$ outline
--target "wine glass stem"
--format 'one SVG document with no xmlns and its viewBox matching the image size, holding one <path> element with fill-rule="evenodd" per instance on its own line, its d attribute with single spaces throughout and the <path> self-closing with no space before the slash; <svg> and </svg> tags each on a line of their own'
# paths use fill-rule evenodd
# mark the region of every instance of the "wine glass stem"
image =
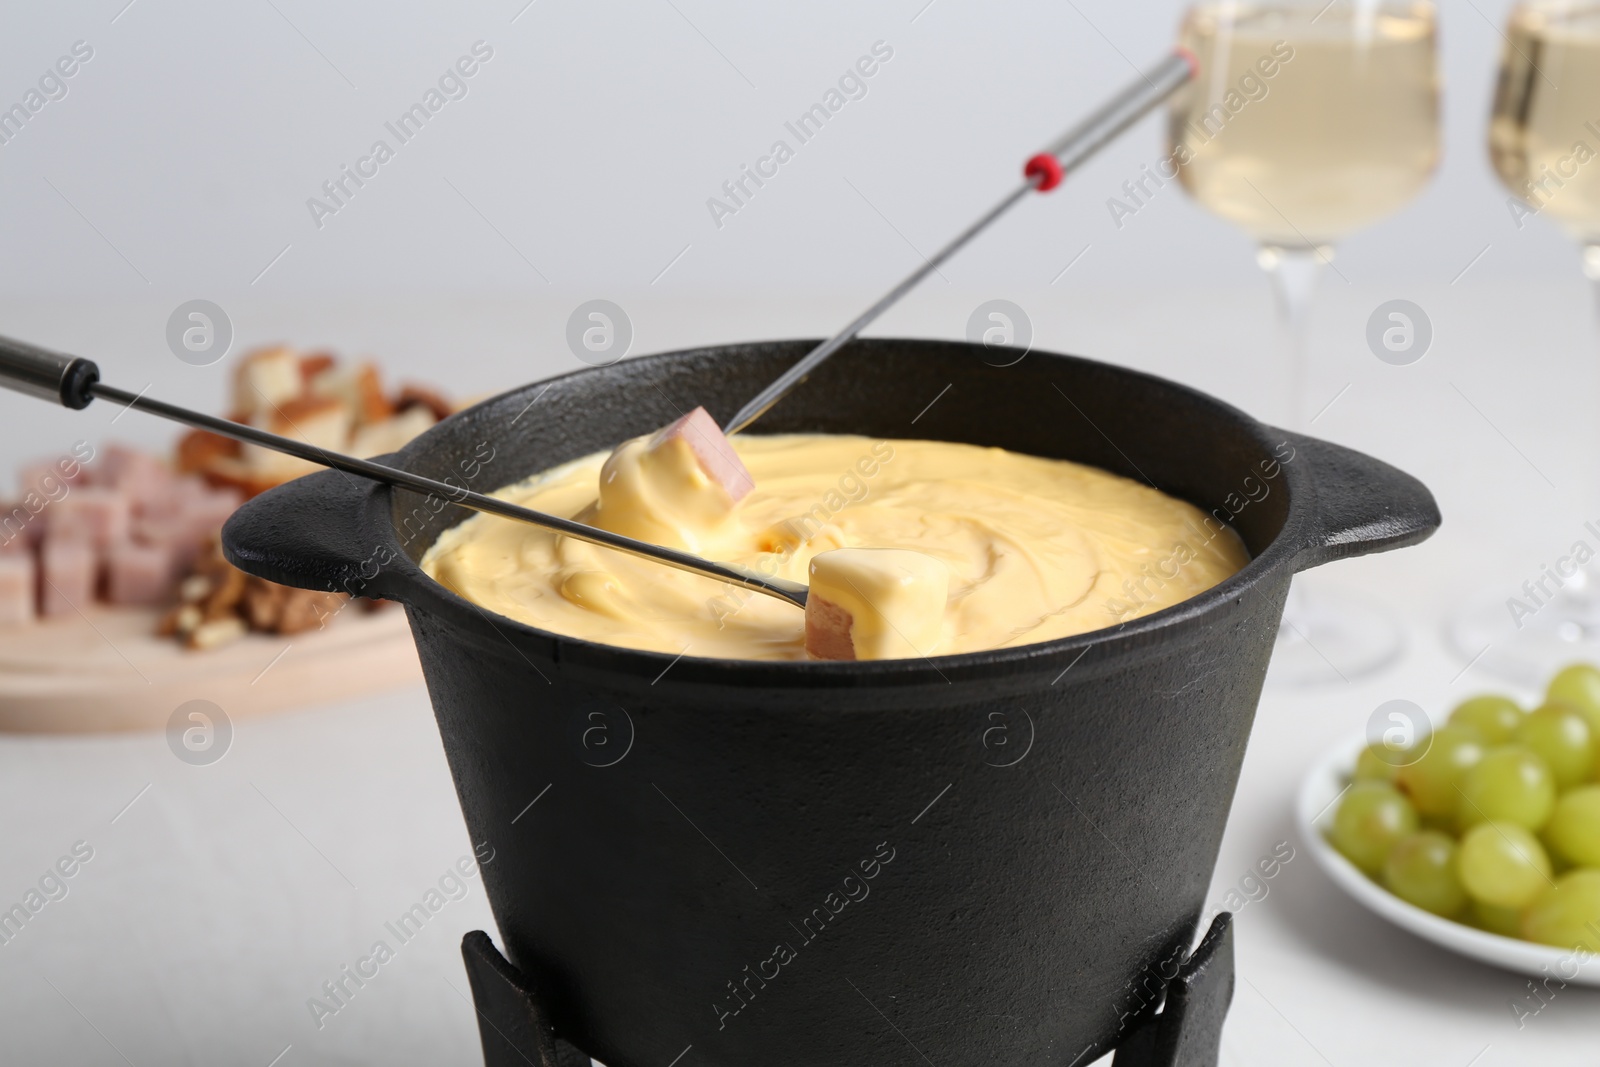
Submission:
<svg viewBox="0 0 1600 1067">
<path fill-rule="evenodd" d="M 1263 247 L 1257 260 L 1271 278 L 1277 307 L 1281 354 L 1285 364 L 1284 390 L 1277 419 L 1280 427 L 1292 431 L 1304 431 L 1310 425 L 1304 412 L 1309 356 L 1309 315 L 1318 275 L 1329 253 L 1323 249 Z M 1304 629 L 1309 627 L 1310 620 L 1303 581 L 1295 581 L 1290 586 L 1280 627 L 1280 639 L 1305 640 Z"/>
<path fill-rule="evenodd" d="M 1316 283 L 1328 255 L 1327 249 L 1265 247 L 1258 259 L 1271 278 L 1276 299 L 1282 351 L 1286 366 L 1284 391 L 1278 421 L 1283 428 L 1295 431 L 1307 429 L 1305 409 L 1309 354 L 1308 347 L 1309 314 Z"/>
<path fill-rule="evenodd" d="M 1600 243 L 1587 242 L 1583 250 L 1582 266 L 1584 273 L 1589 280 L 1593 302 L 1594 325 L 1600 329 Z M 1590 584 L 1600 586 L 1600 559 L 1586 566 L 1579 574 L 1590 580 Z M 1596 500 L 1593 488 L 1583 496 L 1585 505 L 1600 512 L 1600 504 Z M 1591 486 L 1597 484 L 1592 477 Z M 1590 444 L 1595 443 L 1591 437 Z"/>
<path fill-rule="evenodd" d="M 1597 324 L 1600 324 L 1600 243 L 1590 243 L 1585 246 L 1583 256 L 1583 267 L 1585 275 L 1589 278 L 1594 299 L 1594 308 L 1597 318 Z"/>
</svg>

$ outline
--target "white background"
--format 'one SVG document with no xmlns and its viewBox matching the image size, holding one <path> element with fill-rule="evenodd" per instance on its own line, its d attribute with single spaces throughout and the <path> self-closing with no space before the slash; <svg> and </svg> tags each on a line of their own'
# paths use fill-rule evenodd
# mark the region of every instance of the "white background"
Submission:
<svg viewBox="0 0 1600 1067">
<path fill-rule="evenodd" d="M 700 0 L 583 3 L 549 0 L 499 2 L 344 4 L 138 0 L 112 23 L 124 0 L 88 5 L 14 5 L 0 49 L 0 100 L 8 104 L 77 39 L 96 48 L 63 100 L 50 103 L 0 155 L 2 289 L 17 296 L 334 296 L 352 293 L 620 294 L 647 286 L 687 244 L 692 249 L 657 285 L 688 294 L 872 292 L 917 262 L 914 254 L 850 183 L 915 246 L 927 251 L 1015 183 L 1022 160 L 1169 48 L 1183 5 L 1162 0 L 976 4 L 959 0 L 749 5 Z M 1446 168 L 1414 205 L 1344 247 L 1347 272 L 1380 282 L 1452 277 L 1489 241 L 1499 247 L 1474 270 L 1480 281 L 1564 277 L 1572 252 L 1548 226 L 1517 236 L 1486 161 L 1483 132 L 1506 2 L 1451 0 L 1443 5 Z M 950 268 L 951 281 L 1003 289 L 1047 283 L 1087 242 L 1096 246 L 1075 281 L 1154 288 L 1250 281 L 1244 237 L 1190 205 L 1175 187 L 1118 233 L 1103 202 L 1160 151 L 1154 119 L 1041 204 L 1018 213 Z M 452 102 L 320 231 L 304 204 L 479 39 L 495 49 L 462 100 Z M 851 102 L 733 219 L 717 230 L 704 202 L 783 131 L 878 39 L 895 49 L 861 100 Z M 252 281 L 287 244 L 292 250 L 252 287 Z"/>
<path fill-rule="evenodd" d="M 576 368 L 563 328 L 577 303 L 602 296 L 628 309 L 639 353 L 710 342 L 828 334 L 1015 183 L 1020 161 L 1169 47 L 1181 4 L 1152 2 L 739 5 L 708 0 L 350 5 L 109 0 L 91 5 L 9 5 L 0 39 L 0 105 L 8 105 L 78 39 L 96 55 L 0 155 L 0 331 L 98 358 L 110 381 L 211 408 L 220 405 L 230 363 L 192 369 L 166 351 L 166 316 L 182 300 L 211 298 L 232 316 L 240 348 L 280 339 L 378 356 L 402 374 L 476 394 Z M 468 848 L 423 695 L 240 725 L 235 751 L 208 777 L 173 760 L 161 737 L 0 740 L 0 899 L 12 899 L 80 835 L 102 847 L 76 888 L 0 956 L 0 1030 L 24 1063 L 266 1063 L 290 1043 L 289 1063 L 471 1062 L 476 1037 L 455 952 L 459 932 L 489 923 L 478 891 L 321 1035 L 309 1031 L 303 998 Z M 1485 159 L 1484 128 L 1506 3 L 1448 0 L 1442 6 L 1445 162 L 1432 185 L 1406 209 L 1346 242 L 1318 297 L 1307 402 L 1317 433 L 1376 453 L 1425 478 L 1441 500 L 1447 527 L 1423 549 L 1331 567 L 1318 581 L 1359 588 L 1405 623 L 1411 648 L 1399 671 L 1306 697 L 1268 690 L 1217 875 L 1217 895 L 1285 836 L 1300 770 L 1394 696 L 1439 709 L 1485 683 L 1443 648 L 1438 626 L 1469 589 L 1513 589 L 1570 542 L 1595 505 L 1597 340 L 1575 246 L 1541 219 L 1518 232 Z M 1282 371 L 1267 292 L 1246 238 L 1169 187 L 1119 231 L 1104 202 L 1162 150 L 1159 120 L 1148 120 L 1050 197 L 1022 205 L 874 331 L 958 338 L 979 301 L 1004 296 L 1029 311 L 1039 347 L 1094 356 L 1189 381 L 1271 419 L 1282 415 Z M 1348 904 L 1301 853 L 1264 901 L 1240 913 L 1241 982 L 1224 1049 L 1228 1064 L 1592 1063 L 1596 996 L 1570 990 L 1520 1031 L 1508 1008 L 1522 981 L 1425 947 Z M 880 39 L 895 57 L 738 215 L 717 229 L 704 203 Z M 495 57 L 344 209 L 318 229 L 304 204 L 480 38 Z M 168 441 L 166 426 L 0 397 L 0 461 L 64 451 L 76 438 Z M 1379 364 L 1362 338 L 1370 311 L 1396 296 L 1418 301 L 1435 322 L 1435 348 L 1412 368 Z M 259 788 L 362 887 L 355 893 L 259 800 Z M 107 820 L 148 781 L 152 791 L 113 826 Z"/>
</svg>

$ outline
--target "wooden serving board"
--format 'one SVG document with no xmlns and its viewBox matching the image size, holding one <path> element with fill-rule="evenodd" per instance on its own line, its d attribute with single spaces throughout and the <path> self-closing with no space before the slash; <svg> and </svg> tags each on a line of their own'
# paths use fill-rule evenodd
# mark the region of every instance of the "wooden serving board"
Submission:
<svg viewBox="0 0 1600 1067">
<path fill-rule="evenodd" d="M 176 640 L 154 634 L 160 613 L 155 610 L 99 607 L 85 614 L 0 629 L 0 731 L 69 733 L 164 729 L 178 706 L 196 698 L 213 702 L 232 720 L 364 696 L 421 682 L 422 675 L 404 611 L 395 605 L 373 613 L 349 607 L 321 629 L 287 637 L 252 633 L 223 647 L 202 651 L 185 650 Z"/>
</svg>

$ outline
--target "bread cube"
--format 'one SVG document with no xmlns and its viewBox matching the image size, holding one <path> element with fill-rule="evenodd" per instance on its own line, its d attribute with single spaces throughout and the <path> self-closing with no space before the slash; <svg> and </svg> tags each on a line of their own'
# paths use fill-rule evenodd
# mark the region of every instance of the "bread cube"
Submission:
<svg viewBox="0 0 1600 1067">
<path fill-rule="evenodd" d="M 234 386 L 234 410 L 237 414 L 253 418 L 257 414 L 268 413 L 300 396 L 303 390 L 300 356 L 287 345 L 255 351 L 245 356 L 236 367 Z"/>
<path fill-rule="evenodd" d="M 356 423 L 362 425 L 379 422 L 394 414 L 394 409 L 382 390 L 381 379 L 376 365 L 369 361 L 352 366 L 332 366 L 311 377 L 308 384 L 310 396 L 338 399 L 347 407 Z"/>
<path fill-rule="evenodd" d="M 252 420 L 253 424 L 276 434 L 307 443 L 329 452 L 344 452 L 349 442 L 352 420 L 350 412 L 340 400 L 329 397 L 302 397 L 270 411 L 259 413 Z M 241 448 L 241 462 L 257 480 L 278 484 L 318 469 L 321 465 L 248 443 Z"/>
<path fill-rule="evenodd" d="M 398 451 L 416 437 L 436 424 L 437 420 L 429 408 L 420 405 L 408 408 L 399 414 L 381 421 L 363 426 L 357 430 L 349 446 L 350 454 L 360 458 L 369 458 Z"/>
</svg>

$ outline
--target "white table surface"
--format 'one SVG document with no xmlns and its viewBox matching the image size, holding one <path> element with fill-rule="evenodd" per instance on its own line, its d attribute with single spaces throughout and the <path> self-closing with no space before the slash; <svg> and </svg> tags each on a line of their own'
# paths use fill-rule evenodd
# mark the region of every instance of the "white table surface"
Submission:
<svg viewBox="0 0 1600 1067">
<path fill-rule="evenodd" d="M 320 1031 L 305 1005 L 325 979 L 354 958 L 470 848 L 425 694 L 420 690 L 238 724 L 230 753 L 210 768 L 180 763 L 160 735 L 0 738 L 0 905 L 9 906 L 79 839 L 95 848 L 62 900 L 48 904 L 0 954 L 0 1061 L 9 1064 L 468 1064 L 478 1062 L 477 1034 L 458 946 L 464 931 L 494 928 L 480 886 L 447 907 Z M 1421 549 L 1340 564 L 1313 575 L 1311 585 L 1352 590 L 1380 603 L 1405 625 L 1409 650 L 1397 666 L 1375 678 L 1302 691 L 1268 685 L 1212 887 L 1216 901 L 1279 841 L 1295 842 L 1290 805 L 1302 773 L 1321 752 L 1359 730 L 1378 703 L 1401 696 L 1434 711 L 1492 682 L 1447 651 L 1439 624 L 1464 592 L 1487 586 L 1510 592 L 1575 537 L 1583 514 L 1600 515 L 1600 465 L 1596 339 L 1581 281 L 1491 291 L 1444 280 L 1402 292 L 1330 280 L 1319 299 L 1309 409 L 1323 411 L 1312 430 L 1398 463 L 1431 484 L 1446 514 L 1445 531 Z M 1600 1045 L 1600 992 L 1566 989 L 1520 1029 L 1508 1003 L 1525 995 L 1525 979 L 1453 956 L 1389 926 L 1342 895 L 1301 849 L 1262 898 L 1237 914 L 1239 984 L 1222 1045 L 1225 1065 L 1434 1064 L 1450 1067 L 1593 1065 Z M 245 303 L 229 308 L 244 341 L 278 338 L 381 354 L 410 376 L 444 380 L 460 391 L 489 390 L 576 366 L 559 339 L 562 322 L 579 298 L 512 302 L 398 298 L 336 305 Z M 1278 379 L 1266 291 L 1101 292 L 1071 278 L 1056 288 L 1006 296 L 1030 310 L 1041 348 L 1079 352 L 1181 378 L 1270 417 Z M 224 372 L 195 373 L 162 350 L 159 329 L 170 306 L 112 304 L 67 308 L 36 304 L 1 308 L 10 333 L 102 356 L 110 379 L 177 400 L 216 405 Z M 635 354 L 700 342 L 826 333 L 860 302 L 848 295 L 808 302 L 623 300 L 637 327 Z M 1434 351 L 1412 368 L 1379 364 L 1361 339 L 1368 312 L 1396 295 L 1422 303 L 1436 323 Z M 94 419 L 0 398 L 0 457 L 11 461 L 71 444 Z M 877 333 L 960 336 L 969 311 L 994 292 L 920 291 Z M 159 442 L 169 433 L 132 417 L 92 433 Z"/>
</svg>

